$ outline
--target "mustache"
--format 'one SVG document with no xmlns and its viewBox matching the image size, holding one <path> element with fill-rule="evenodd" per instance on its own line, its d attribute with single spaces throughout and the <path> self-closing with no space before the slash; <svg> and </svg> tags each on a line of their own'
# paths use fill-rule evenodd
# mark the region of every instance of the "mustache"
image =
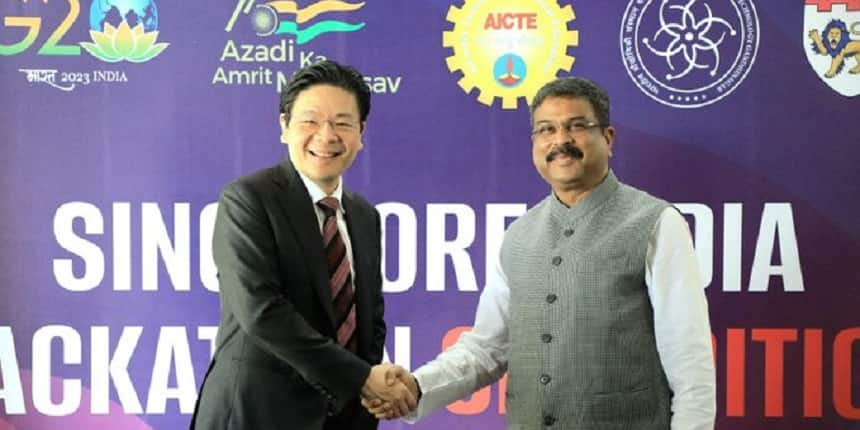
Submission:
<svg viewBox="0 0 860 430">
<path fill-rule="evenodd" d="M 570 143 L 566 143 L 558 146 L 548 153 L 545 158 L 547 162 L 551 162 L 560 155 L 566 155 L 572 158 L 580 160 L 585 156 L 581 150 Z"/>
</svg>

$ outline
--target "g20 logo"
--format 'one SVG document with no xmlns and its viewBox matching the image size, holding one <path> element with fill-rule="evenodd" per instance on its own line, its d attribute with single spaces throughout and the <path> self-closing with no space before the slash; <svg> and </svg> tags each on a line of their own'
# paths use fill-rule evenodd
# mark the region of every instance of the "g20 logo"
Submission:
<svg viewBox="0 0 860 430">
<path fill-rule="evenodd" d="M 81 42 L 77 45 L 58 44 L 78 18 L 81 10 L 79 0 L 66 0 L 70 9 L 66 16 L 54 30 L 38 51 L 38 55 L 80 55 L 81 47 L 95 57 L 106 62 L 128 61 L 137 63 L 148 61 L 162 52 L 169 44 L 156 42 L 158 34 L 158 14 L 155 0 L 93 0 L 89 12 L 89 21 L 91 42 Z M 15 55 L 23 52 L 31 47 L 42 29 L 42 18 L 29 16 L 8 16 L 3 18 L 3 27 L 22 27 L 27 29 L 27 34 L 19 42 L 9 45 L 0 44 L 0 55 Z"/>
<path fill-rule="evenodd" d="M 58 45 L 59 41 L 71 27 L 78 17 L 80 10 L 80 6 L 78 0 L 67 0 L 70 8 L 68 14 L 51 34 L 39 50 L 37 54 L 44 55 L 80 55 L 80 47 L 76 45 Z M 0 44 L 0 55 L 15 55 L 25 51 L 32 45 L 39 34 L 42 26 L 42 17 L 34 17 L 8 16 L 3 18 L 3 25 L 6 27 L 22 27 L 27 29 L 27 33 L 25 37 L 17 43 L 10 45 L 6 45 Z"/>
</svg>

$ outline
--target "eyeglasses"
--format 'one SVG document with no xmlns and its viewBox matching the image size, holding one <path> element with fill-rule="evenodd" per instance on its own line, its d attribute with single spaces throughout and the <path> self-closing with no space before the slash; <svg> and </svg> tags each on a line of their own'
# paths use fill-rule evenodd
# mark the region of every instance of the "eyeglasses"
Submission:
<svg viewBox="0 0 860 430">
<path fill-rule="evenodd" d="M 531 134 L 533 138 L 548 139 L 555 135 L 559 129 L 563 130 L 571 135 L 579 135 L 590 129 L 597 127 L 604 127 L 604 125 L 597 122 L 583 120 L 581 119 L 573 119 L 560 124 L 549 122 L 543 122 L 532 131 Z"/>
<path fill-rule="evenodd" d="M 360 128 L 360 125 L 356 122 L 343 119 L 325 120 L 320 118 L 308 117 L 298 117 L 294 119 L 295 123 L 302 131 L 310 133 L 315 133 L 321 129 L 327 122 L 335 132 L 341 134 L 349 134 L 357 132 Z"/>
</svg>

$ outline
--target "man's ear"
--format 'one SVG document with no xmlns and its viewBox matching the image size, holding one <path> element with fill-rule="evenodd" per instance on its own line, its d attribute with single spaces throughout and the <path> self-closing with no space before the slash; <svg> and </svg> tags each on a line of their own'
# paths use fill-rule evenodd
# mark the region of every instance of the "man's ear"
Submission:
<svg viewBox="0 0 860 430">
<path fill-rule="evenodd" d="M 359 150 L 363 149 L 364 144 L 363 143 L 363 137 L 366 130 L 366 121 L 362 121 L 360 124 L 360 135 L 358 145 L 358 150 Z"/>
<path fill-rule="evenodd" d="M 286 136 L 287 136 L 288 127 L 289 119 L 287 113 L 283 113 L 279 115 L 279 123 L 281 131 L 280 139 L 282 143 L 286 144 L 287 142 Z"/>
<path fill-rule="evenodd" d="M 604 139 L 606 139 L 608 148 L 608 154 L 611 159 L 613 153 L 614 139 L 615 135 L 615 131 L 613 127 L 609 126 L 603 130 Z"/>
</svg>

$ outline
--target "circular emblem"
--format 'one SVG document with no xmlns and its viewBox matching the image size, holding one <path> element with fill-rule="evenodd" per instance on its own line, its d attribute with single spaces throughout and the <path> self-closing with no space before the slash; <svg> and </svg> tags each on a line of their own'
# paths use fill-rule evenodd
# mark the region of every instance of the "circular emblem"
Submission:
<svg viewBox="0 0 860 430">
<path fill-rule="evenodd" d="M 681 108 L 696 108 L 714 103 L 733 92 L 746 77 L 755 60 L 759 43 L 759 24 L 753 0 L 630 0 L 622 21 L 620 44 L 623 62 L 631 79 L 646 95 L 665 105 Z"/>
<path fill-rule="evenodd" d="M 257 5 L 254 10 L 251 16 L 252 26 L 259 37 L 260 36 L 267 36 L 273 34 L 277 29 L 279 22 L 277 13 L 270 5 Z"/>
<path fill-rule="evenodd" d="M 152 0 L 103 0 L 93 2 L 90 8 L 90 29 L 96 31 L 102 31 L 106 23 L 116 27 L 125 21 L 131 29 L 140 24 L 146 32 L 158 31 L 158 14 L 155 2 Z"/>
<path fill-rule="evenodd" d="M 478 101 L 486 105 L 492 105 L 495 98 L 502 98 L 502 109 L 515 109 L 520 98 L 530 99 L 542 85 L 555 78 L 559 70 L 569 71 L 575 59 L 567 54 L 568 46 L 578 46 L 578 31 L 567 29 L 575 15 L 571 6 L 560 7 L 555 0 L 466 0 L 462 7 L 450 6 L 446 19 L 453 24 L 453 30 L 443 32 L 443 46 L 453 48 L 453 55 L 446 60 L 450 71 L 463 73 L 458 85 L 467 93 L 477 87 L 479 91 Z"/>
<path fill-rule="evenodd" d="M 504 87 L 513 88 L 517 87 L 526 77 L 526 64 L 520 56 L 512 53 L 508 53 L 498 58 L 494 65 L 493 72 L 497 82 Z"/>
</svg>

